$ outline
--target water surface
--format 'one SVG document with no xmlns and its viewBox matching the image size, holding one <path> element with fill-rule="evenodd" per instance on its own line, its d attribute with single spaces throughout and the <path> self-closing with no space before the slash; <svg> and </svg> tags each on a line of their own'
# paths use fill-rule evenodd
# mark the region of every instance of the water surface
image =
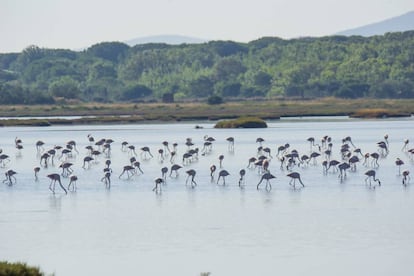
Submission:
<svg viewBox="0 0 414 276">
<path fill-rule="evenodd" d="M 17 183 L 10 187 L 4 184 L 0 185 L 0 259 L 23 261 L 40 266 L 44 271 L 58 275 L 198 275 L 202 272 L 210 272 L 214 275 L 371 275 L 413 275 L 414 264 L 410 262 L 414 248 L 414 192 L 411 185 L 403 186 L 394 160 L 399 157 L 406 163 L 401 169 L 413 170 L 413 162 L 408 153 L 402 151 L 404 138 L 414 142 L 413 119 L 383 120 L 324 119 L 315 120 L 289 119 L 271 122 L 268 129 L 214 129 L 210 122 L 162 124 L 88 126 L 16 127 L 2 128 L 0 135 L 0 148 L 11 157 L 5 168 L 0 168 L 1 175 L 10 168 L 17 171 Z M 380 167 L 375 170 L 383 185 L 374 189 L 366 186 L 364 172 L 372 168 L 358 164 L 357 172 L 349 172 L 343 181 L 334 173 L 323 174 L 320 157 L 317 164 L 293 169 L 301 173 L 306 188 L 294 189 L 288 184 L 287 169 L 281 170 L 276 155 L 276 148 L 287 143 L 302 154 L 309 154 L 311 148 L 307 138 L 312 136 L 318 141 L 327 134 L 333 140 L 333 158 L 340 160 L 339 148 L 344 137 L 351 136 L 354 144 L 365 152 L 377 152 L 377 142 L 383 141 L 386 133 L 389 137 L 390 153 L 379 160 Z M 40 165 L 35 143 L 43 139 L 46 149 L 75 139 L 79 153 L 69 161 L 74 163 L 74 172 L 79 178 L 77 191 L 66 195 L 57 187 L 54 195 L 48 190 L 49 180 L 45 175 L 60 172 L 58 159 L 50 167 L 41 169 L 38 182 L 34 180 L 33 168 Z M 160 193 L 153 193 L 154 179 L 161 176 L 161 167 L 171 165 L 168 160 L 160 162 L 157 150 L 163 147 L 161 142 L 178 143 L 177 163 L 181 164 L 181 156 L 188 148 L 184 145 L 186 138 L 191 137 L 196 147 L 202 149 L 205 135 L 215 137 L 212 151 L 182 169 L 178 178 L 168 178 Z M 265 138 L 263 146 L 271 148 L 273 157 L 269 170 L 278 178 L 271 180 L 272 190 L 255 189 L 260 177 L 257 170 L 247 170 L 245 189 L 238 188 L 239 170 L 246 167 L 250 157 L 255 156 L 259 145 L 255 142 L 257 137 Z M 82 168 L 83 158 L 87 154 L 88 134 L 92 134 L 96 140 L 109 137 L 114 140 L 111 157 L 113 173 L 111 190 L 106 189 L 101 180 L 105 159 L 103 155 L 86 170 Z M 131 156 L 120 149 L 122 140 L 135 145 L 144 174 L 127 179 L 118 177 Z M 224 154 L 223 168 L 229 171 L 225 186 L 210 179 L 209 165 L 220 163 L 217 157 Z M 198 184 L 194 189 L 186 185 L 186 169 L 197 170 L 196 180 Z M 150 148 L 154 158 L 142 161 L 139 148 L 145 146 Z M 22 138 L 24 149 L 20 152 L 14 148 L 14 137 Z M 229 153 L 227 139 L 230 135 L 235 138 L 235 151 Z M 194 129 L 196 123 L 204 129 Z M 68 185 L 68 179 L 63 178 L 64 185 Z"/>
</svg>

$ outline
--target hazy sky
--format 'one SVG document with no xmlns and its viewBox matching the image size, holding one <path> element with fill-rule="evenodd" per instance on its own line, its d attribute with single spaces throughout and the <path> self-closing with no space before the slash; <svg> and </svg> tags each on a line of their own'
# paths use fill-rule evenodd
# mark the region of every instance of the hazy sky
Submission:
<svg viewBox="0 0 414 276">
<path fill-rule="evenodd" d="M 102 41 L 123 41 L 145 36 L 168 34 L 177 34 L 211 40 L 230 40 L 246 42 L 265 36 L 276 36 L 284 38 L 330 35 L 339 31 L 376 22 L 414 10 L 414 0 L 266 0 L 144 0 L 0 0 L 0 52 L 19 52 L 30 44 L 42 47 L 76 49 L 87 47 Z"/>
</svg>

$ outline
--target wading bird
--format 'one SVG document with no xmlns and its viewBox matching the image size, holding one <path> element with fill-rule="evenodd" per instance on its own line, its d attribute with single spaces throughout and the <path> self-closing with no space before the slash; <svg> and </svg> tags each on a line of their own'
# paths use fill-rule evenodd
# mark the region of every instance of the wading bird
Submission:
<svg viewBox="0 0 414 276">
<path fill-rule="evenodd" d="M 158 193 L 159 192 L 161 192 L 161 188 L 163 183 L 164 183 L 164 180 L 161 178 L 156 178 L 155 181 L 155 186 L 152 191 L 154 191 Z"/>
<path fill-rule="evenodd" d="M 5 183 L 10 186 L 14 184 L 12 183 L 16 183 L 17 180 L 15 176 L 14 175 L 18 173 L 11 169 L 5 172 L 5 174 L 6 177 L 3 181 L 3 183 Z"/>
<path fill-rule="evenodd" d="M 129 180 L 131 176 L 132 177 L 136 172 L 135 168 L 134 167 L 130 165 L 127 165 L 123 167 L 123 171 L 122 172 L 119 176 L 120 179 L 122 175 L 126 172 L 127 173 L 127 177 Z"/>
<path fill-rule="evenodd" d="M 258 191 L 259 187 L 263 180 L 266 180 L 266 190 L 270 190 L 272 187 L 270 183 L 270 180 L 276 178 L 276 177 L 269 172 L 266 172 L 266 173 L 262 175 L 261 179 L 257 185 L 257 189 Z"/>
<path fill-rule="evenodd" d="M 182 168 L 183 167 L 177 164 L 173 164 L 170 169 L 170 177 L 172 177 L 172 173 L 174 172 L 175 173 L 175 177 L 178 177 L 179 173 L 178 175 L 178 170 Z"/>
<path fill-rule="evenodd" d="M 54 195 L 55 191 L 55 186 L 56 182 L 58 182 L 60 186 L 67 195 L 67 191 L 63 185 L 62 186 L 60 175 L 55 173 L 54 174 L 50 174 L 46 176 L 50 179 L 51 179 L 51 184 L 50 182 L 49 188 L 53 193 Z"/>
<path fill-rule="evenodd" d="M 305 186 L 302 181 L 299 173 L 297 172 L 292 172 L 286 175 L 291 178 L 290 183 L 289 181 L 289 185 L 292 185 L 293 183 L 293 188 L 297 188 L 295 186 L 296 180 L 298 180 L 302 186 L 302 187 L 306 187 Z"/>
<path fill-rule="evenodd" d="M 38 174 L 40 171 L 40 167 L 35 167 L 34 169 L 35 181 L 39 180 L 38 179 Z"/>
<path fill-rule="evenodd" d="M 216 170 L 216 164 L 215 166 L 214 164 L 210 166 L 210 171 L 211 181 L 215 180 L 214 179 L 214 174 Z"/>
<path fill-rule="evenodd" d="M 402 183 L 403 185 L 407 185 L 407 183 L 408 183 L 410 179 L 409 172 L 410 171 L 407 170 L 403 171 L 402 175 L 403 175 Z"/>
<path fill-rule="evenodd" d="M 228 171 L 226 170 L 221 170 L 219 173 L 219 178 L 218 176 L 217 185 L 219 182 L 220 178 L 223 178 L 223 185 L 225 185 L 225 177 L 229 175 L 230 175 Z"/>
<path fill-rule="evenodd" d="M 400 158 L 397 158 L 395 162 L 395 163 L 398 167 L 399 168 L 398 173 L 398 175 L 401 175 L 401 166 L 405 164 L 404 163 Z"/>
<path fill-rule="evenodd" d="M 194 169 L 191 169 L 186 171 L 186 172 L 188 175 L 188 176 L 186 180 L 186 185 L 187 185 L 190 178 L 191 176 L 191 187 L 194 188 L 197 184 L 194 179 L 196 174 L 196 171 Z"/>
<path fill-rule="evenodd" d="M 376 178 L 376 171 L 374 170 L 369 170 L 364 174 L 368 177 L 365 180 L 366 184 L 368 179 L 369 180 L 369 184 L 371 188 L 371 179 L 375 181 L 373 182 L 378 182 L 379 186 L 381 186 L 381 184 L 380 180 Z"/>
<path fill-rule="evenodd" d="M 77 185 L 76 185 L 78 178 L 76 175 L 71 175 L 69 179 L 70 179 L 67 189 L 70 191 L 71 191 L 71 184 L 72 186 L 72 190 L 73 192 L 77 190 Z"/>
<path fill-rule="evenodd" d="M 239 187 L 244 186 L 245 182 L 245 176 L 246 172 L 245 169 L 241 169 L 239 172 L 240 177 L 239 182 Z"/>
</svg>

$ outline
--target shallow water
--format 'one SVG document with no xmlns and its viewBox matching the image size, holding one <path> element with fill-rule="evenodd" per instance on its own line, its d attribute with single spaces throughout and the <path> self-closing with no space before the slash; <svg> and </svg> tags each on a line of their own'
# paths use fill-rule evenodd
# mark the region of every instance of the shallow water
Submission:
<svg viewBox="0 0 414 276">
<path fill-rule="evenodd" d="M 407 153 L 401 151 L 404 139 L 414 140 L 413 119 L 383 120 L 355 120 L 344 118 L 322 118 L 318 120 L 288 119 L 269 123 L 268 129 L 214 129 L 212 123 L 196 122 L 204 129 L 194 129 L 195 123 L 89 126 L 19 127 L 2 128 L 0 135 L 0 148 L 10 156 L 10 161 L 0 172 L 3 176 L 8 168 L 17 171 L 17 183 L 10 187 L 4 184 L 0 185 L 0 259 L 23 261 L 40 266 L 45 272 L 59 275 L 198 275 L 202 272 L 210 272 L 214 275 L 324 275 L 391 275 L 413 275 L 414 265 L 411 260 L 414 249 L 414 180 L 406 187 L 402 186 L 395 160 L 399 156 L 405 163 L 401 169 L 413 170 L 413 162 Z M 306 187 L 294 189 L 288 184 L 287 169 L 281 170 L 276 155 L 276 147 L 288 143 L 301 154 L 310 154 L 310 144 L 305 140 L 312 135 L 318 141 L 327 134 L 333 139 L 333 159 L 340 160 L 339 149 L 344 137 L 351 136 L 354 144 L 365 152 L 374 152 L 378 150 L 376 143 L 384 139 L 385 134 L 389 135 L 390 153 L 379 160 L 380 166 L 376 171 L 382 185 L 373 189 L 366 185 L 364 172 L 372 168 L 358 164 L 357 172 L 349 172 L 342 182 L 336 173 L 323 174 L 320 156 L 317 164 L 293 169 L 299 172 Z M 46 174 L 61 173 L 57 157 L 53 165 L 41 169 L 38 182 L 34 178 L 33 168 L 40 165 L 35 145 L 37 140 L 44 140 L 46 149 L 75 139 L 79 152 L 69 161 L 74 163 L 74 173 L 79 177 L 77 191 L 64 194 L 57 185 L 54 196 L 48 189 L 49 181 Z M 165 141 L 178 143 L 177 163 L 181 164 L 181 156 L 186 150 L 185 139 L 190 136 L 197 147 L 202 150 L 204 134 L 215 137 L 212 152 L 184 167 L 177 178 L 168 178 L 160 193 L 153 193 L 154 179 L 161 176 L 161 167 L 172 165 L 166 160 L 161 163 L 157 151 Z M 246 184 L 243 189 L 238 188 L 239 170 L 246 167 L 250 157 L 255 156 L 259 145 L 255 143 L 257 136 L 265 139 L 263 146 L 271 148 L 273 157 L 269 169 L 277 178 L 271 180 L 272 189 L 268 192 L 264 186 L 255 189 L 260 177 L 257 171 L 247 169 Z M 97 140 L 111 137 L 114 141 L 111 156 L 113 172 L 111 189 L 106 189 L 102 182 L 105 157 L 101 156 L 86 170 L 82 168 L 89 133 Z M 123 166 L 129 164 L 130 154 L 121 151 L 122 140 L 135 145 L 144 174 L 119 178 Z M 217 170 L 214 182 L 210 181 L 209 168 L 213 163 L 218 167 L 220 154 L 224 155 L 223 168 L 229 171 L 225 186 L 217 182 Z M 195 169 L 197 185 L 194 189 L 185 185 L 187 177 L 185 171 L 190 168 Z M 139 148 L 145 146 L 150 148 L 154 158 L 142 161 Z M 226 139 L 229 135 L 235 137 L 235 151 L 229 153 Z M 14 137 L 22 138 L 24 149 L 19 153 L 14 147 Z M 62 178 L 64 185 L 68 185 L 68 179 Z"/>
</svg>

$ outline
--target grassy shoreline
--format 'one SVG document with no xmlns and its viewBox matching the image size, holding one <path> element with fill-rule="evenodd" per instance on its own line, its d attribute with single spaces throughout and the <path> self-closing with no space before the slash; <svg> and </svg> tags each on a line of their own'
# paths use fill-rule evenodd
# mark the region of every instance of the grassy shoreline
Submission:
<svg viewBox="0 0 414 276">
<path fill-rule="evenodd" d="M 281 117 L 302 116 L 348 116 L 362 118 L 381 118 L 388 117 L 409 116 L 414 113 L 414 99 L 394 100 L 365 99 L 349 100 L 329 98 L 314 100 L 284 100 L 250 101 L 230 102 L 218 105 L 210 105 L 203 103 L 121 103 L 107 104 L 97 103 L 53 105 L 33 105 L 0 106 L 0 126 L 30 125 L 38 125 L 42 126 L 66 124 L 96 124 L 119 123 L 143 123 L 153 121 L 186 121 L 230 119 L 247 116 L 258 117 L 265 119 L 277 119 Z M 21 119 L 25 117 L 50 117 L 68 116 L 94 116 L 75 119 L 52 118 L 40 119 Z M 1 117 L 19 117 L 19 119 L 1 119 Z"/>
</svg>

